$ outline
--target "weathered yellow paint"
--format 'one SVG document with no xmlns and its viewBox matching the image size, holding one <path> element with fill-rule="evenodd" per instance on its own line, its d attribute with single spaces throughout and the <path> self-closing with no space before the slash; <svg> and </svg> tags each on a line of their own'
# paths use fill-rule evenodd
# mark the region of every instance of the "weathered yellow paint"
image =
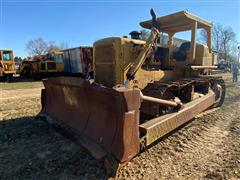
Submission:
<svg viewBox="0 0 240 180">
<path fill-rule="evenodd" d="M 94 69 L 95 81 L 109 87 L 112 87 L 118 84 L 124 84 L 126 80 L 126 75 L 128 71 L 131 66 L 135 61 L 139 53 L 143 48 L 145 41 L 125 38 L 119 38 L 108 38 L 98 41 L 94 45 Z M 172 79 L 172 71 L 152 70 L 148 70 L 140 68 L 136 74 L 134 81 L 129 82 L 129 87 L 136 85 L 140 88 L 144 87 L 150 82 L 154 81 L 158 81 L 162 79 Z M 157 66 L 160 68 L 160 64 L 153 64 Z"/>
<path fill-rule="evenodd" d="M 49 53 L 53 56 L 53 59 L 45 59 L 45 55 L 40 56 L 36 56 L 31 60 L 27 60 L 26 62 L 22 62 L 20 66 L 20 75 L 25 69 L 29 69 L 31 75 L 39 73 L 45 74 L 50 73 L 59 73 L 64 72 L 64 62 L 62 61 L 57 61 L 56 62 L 55 57 L 59 55 L 63 55 L 63 52 L 59 51 L 53 51 Z M 52 64 L 56 64 L 56 67 L 54 68 L 49 68 L 48 64 Z"/>
<path fill-rule="evenodd" d="M 1 66 L 0 64 L 1 69 L 0 76 L 8 75 L 12 75 L 16 73 L 16 70 L 14 60 L 13 50 L 0 50 L 0 62 Z M 10 59 L 9 61 L 5 61 L 3 57 L 3 53 L 5 53 L 5 52 L 9 54 L 10 55 Z"/>
</svg>

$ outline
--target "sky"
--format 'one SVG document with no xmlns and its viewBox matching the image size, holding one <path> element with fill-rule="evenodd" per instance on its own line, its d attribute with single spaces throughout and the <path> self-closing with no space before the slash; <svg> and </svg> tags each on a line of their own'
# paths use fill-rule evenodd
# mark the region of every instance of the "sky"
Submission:
<svg viewBox="0 0 240 180">
<path fill-rule="evenodd" d="M 0 0 L 0 49 L 10 49 L 14 50 L 14 55 L 24 57 L 28 55 L 25 46 L 28 41 L 40 37 L 47 41 L 54 41 L 57 43 L 67 43 L 69 48 L 84 45 L 92 45 L 95 41 L 106 37 L 127 35 L 133 30 L 142 30 L 138 22 L 151 19 L 149 11 L 152 7 L 158 16 L 166 15 L 183 10 L 187 10 L 196 15 L 214 23 L 220 23 L 225 26 L 231 26 L 237 35 L 237 41 L 240 42 L 240 0 L 157 0 L 152 1 L 150 0 L 129 0 L 117 1 L 113 0 L 109 1 L 105 0 L 86 1 L 76 0 L 14 0 Z M 190 37 L 182 32 L 175 37 L 187 39 Z"/>
</svg>

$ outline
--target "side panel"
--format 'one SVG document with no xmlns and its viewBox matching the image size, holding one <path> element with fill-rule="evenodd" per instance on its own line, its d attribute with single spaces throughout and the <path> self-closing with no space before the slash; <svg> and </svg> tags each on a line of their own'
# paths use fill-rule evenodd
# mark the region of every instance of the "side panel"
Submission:
<svg viewBox="0 0 240 180">
<path fill-rule="evenodd" d="M 93 68 L 93 52 L 92 47 L 77 47 L 79 48 L 68 49 L 63 51 L 64 53 L 64 67 L 65 72 L 72 73 L 79 73 L 86 74 L 90 72 Z"/>
<path fill-rule="evenodd" d="M 65 72 L 74 73 L 82 73 L 82 68 L 80 52 L 79 48 L 76 48 L 72 49 L 64 50 L 64 60 Z"/>
<path fill-rule="evenodd" d="M 82 70 L 83 74 L 87 74 L 92 71 L 93 71 L 93 48 L 91 47 L 81 47 L 80 50 L 81 62 L 82 66 Z"/>
<path fill-rule="evenodd" d="M 112 41 L 100 43 L 94 45 L 94 78 L 96 82 L 104 85 L 108 87 L 112 87 L 116 85 L 117 80 L 116 63 L 118 60 L 118 52 L 116 49 L 116 43 L 113 39 Z"/>
<path fill-rule="evenodd" d="M 70 54 L 69 50 L 65 50 L 63 55 L 64 59 L 64 72 L 69 73 L 71 72 L 70 59 Z"/>
<path fill-rule="evenodd" d="M 71 72 L 74 73 L 80 73 L 78 72 L 82 73 L 82 69 L 81 58 L 79 49 L 77 48 L 78 49 L 74 49 L 69 51 L 70 53 L 70 58 Z"/>
</svg>

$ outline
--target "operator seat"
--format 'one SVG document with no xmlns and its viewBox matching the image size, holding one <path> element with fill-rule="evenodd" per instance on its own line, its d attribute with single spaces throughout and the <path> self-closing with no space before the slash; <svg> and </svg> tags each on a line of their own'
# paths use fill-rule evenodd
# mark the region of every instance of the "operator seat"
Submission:
<svg viewBox="0 0 240 180">
<path fill-rule="evenodd" d="M 173 53 L 173 59 L 175 59 L 177 61 L 185 61 L 187 57 L 187 52 L 190 48 L 191 44 L 190 42 L 185 42 L 180 45 L 182 46 L 180 46 L 178 51 L 174 52 Z"/>
</svg>

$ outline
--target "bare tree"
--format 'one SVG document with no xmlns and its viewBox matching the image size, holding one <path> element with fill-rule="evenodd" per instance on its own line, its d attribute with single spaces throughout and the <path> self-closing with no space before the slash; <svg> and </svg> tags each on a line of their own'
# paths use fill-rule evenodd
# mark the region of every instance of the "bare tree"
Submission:
<svg viewBox="0 0 240 180">
<path fill-rule="evenodd" d="M 222 48 L 224 49 L 222 49 L 224 53 L 223 52 L 224 57 L 222 58 L 227 59 L 229 58 L 231 54 L 231 50 L 234 45 L 235 41 L 236 41 L 235 39 L 236 35 L 233 31 L 231 27 L 225 27 L 222 31 L 221 35 L 222 37 Z"/>
<path fill-rule="evenodd" d="M 213 36 L 213 48 L 218 52 L 222 51 L 222 39 L 221 35 L 223 31 L 223 26 L 221 24 L 217 23 L 217 24 L 213 26 L 212 34 Z"/>
<path fill-rule="evenodd" d="M 31 40 L 27 43 L 25 48 L 29 53 L 31 55 L 42 55 L 47 53 L 48 45 L 42 38 L 36 38 L 38 39 Z"/>
<path fill-rule="evenodd" d="M 48 52 L 55 51 L 60 51 L 68 48 L 68 44 L 65 42 L 66 43 L 62 42 L 58 45 L 53 41 L 50 41 L 48 44 Z"/>
<path fill-rule="evenodd" d="M 213 26 L 212 33 L 213 39 L 212 37 L 213 43 L 213 49 L 217 51 L 218 52 L 220 52 L 222 50 L 221 47 L 221 34 L 223 30 L 222 24 L 221 26 L 218 22 L 217 24 Z M 200 32 L 200 39 L 199 39 L 201 43 L 206 44 L 207 44 L 207 33 L 205 29 L 202 29 Z"/>
<path fill-rule="evenodd" d="M 213 49 L 217 51 L 219 54 L 219 58 L 227 60 L 228 59 L 232 56 L 232 52 L 231 51 L 235 42 L 235 39 L 236 35 L 233 31 L 231 27 L 224 27 L 220 24 L 218 23 L 214 25 L 212 30 L 213 44 Z M 203 29 L 200 33 L 201 38 L 201 42 L 206 43 L 207 38 L 207 34 L 205 30 Z"/>
<path fill-rule="evenodd" d="M 47 52 L 56 51 L 60 51 L 60 47 L 57 45 L 56 44 L 54 41 L 51 41 L 48 43 Z"/>
<path fill-rule="evenodd" d="M 43 55 L 48 53 L 52 51 L 59 51 L 67 48 L 67 43 L 60 43 L 59 45 L 57 44 L 53 41 L 47 42 L 42 39 L 44 38 L 36 38 L 38 39 L 31 40 L 27 43 L 25 48 L 29 53 L 29 54 L 34 56 L 35 55 Z"/>
</svg>

